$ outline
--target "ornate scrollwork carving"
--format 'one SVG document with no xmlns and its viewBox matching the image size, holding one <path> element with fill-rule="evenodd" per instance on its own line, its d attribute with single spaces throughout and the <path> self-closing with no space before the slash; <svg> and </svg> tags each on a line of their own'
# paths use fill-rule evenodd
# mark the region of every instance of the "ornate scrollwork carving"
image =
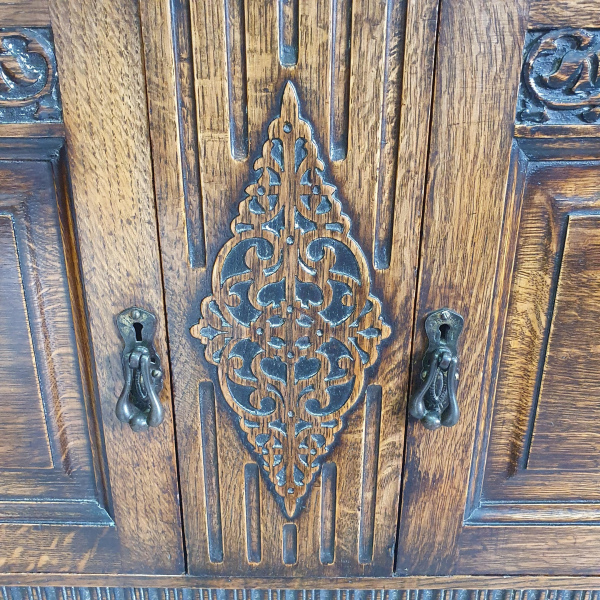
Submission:
<svg viewBox="0 0 600 600">
<path fill-rule="evenodd" d="M 517 116 L 521 122 L 532 123 L 567 123 L 596 122 L 600 117 L 600 81 L 599 77 L 600 41 L 600 33 L 582 29 L 565 28 L 541 34 L 537 32 L 529 33 L 526 44 L 526 56 L 523 67 L 520 94 L 520 109 Z"/>
<path fill-rule="evenodd" d="M 57 85 L 57 68 L 49 29 L 15 29 L 1 28 L 0 33 L 0 122 L 23 122 L 44 120 L 53 121 L 61 121 L 61 111 Z"/>
<path fill-rule="evenodd" d="M 368 264 L 362 251 L 350 234 L 350 221 L 336 196 L 336 188 L 324 180 L 323 167 L 309 124 L 300 117 L 296 90 L 289 82 L 284 91 L 280 116 L 271 122 L 261 157 L 253 164 L 259 179 L 249 185 L 231 226 L 233 236 L 218 253 L 212 276 L 212 295 L 201 302 L 202 319 L 190 331 L 205 344 L 206 360 L 218 366 L 219 383 L 227 403 L 239 417 L 239 429 L 286 514 L 292 519 L 301 509 L 301 501 L 344 425 L 344 415 L 355 405 L 364 386 L 365 372 L 377 360 L 379 343 L 389 336 L 390 330 L 382 318 L 380 301 L 372 294 Z"/>
</svg>

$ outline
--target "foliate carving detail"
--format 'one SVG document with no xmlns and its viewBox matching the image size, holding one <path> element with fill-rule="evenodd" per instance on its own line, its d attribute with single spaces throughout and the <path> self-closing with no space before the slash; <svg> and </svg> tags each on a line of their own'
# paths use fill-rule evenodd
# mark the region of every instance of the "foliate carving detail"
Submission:
<svg viewBox="0 0 600 600">
<path fill-rule="evenodd" d="M 219 250 L 212 276 L 212 296 L 205 298 L 201 306 L 202 319 L 190 331 L 205 344 L 206 360 L 218 366 L 219 383 L 227 403 L 239 417 L 239 428 L 280 504 L 290 519 L 298 514 L 302 500 L 345 424 L 344 416 L 356 403 L 364 386 L 366 370 L 377 360 L 379 343 L 391 334 L 382 317 L 380 301 L 371 293 L 370 275 L 365 255 L 350 234 L 350 221 L 336 196 L 336 188 L 324 179 L 323 167 L 309 124 L 300 117 L 296 91 L 291 83 L 286 84 L 279 117 L 271 121 L 262 155 L 254 164 L 259 179 L 249 185 L 231 227 L 234 236 Z"/>
<path fill-rule="evenodd" d="M 526 42 L 526 56 L 523 68 L 520 92 L 518 119 L 520 122 L 537 124 L 541 123 L 562 124 L 587 122 L 593 123 L 600 119 L 600 32 L 581 29 L 566 28 L 543 33 L 529 32 Z"/>
<path fill-rule="evenodd" d="M 0 28 L 0 123 L 48 121 L 60 121 L 62 117 L 57 82 L 57 70 L 50 30 L 46 28 L 13 29 Z"/>
</svg>

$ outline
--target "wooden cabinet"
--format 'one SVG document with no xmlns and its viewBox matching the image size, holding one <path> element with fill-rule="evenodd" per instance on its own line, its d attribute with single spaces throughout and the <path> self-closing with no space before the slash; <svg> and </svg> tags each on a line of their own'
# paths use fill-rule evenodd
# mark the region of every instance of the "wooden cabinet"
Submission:
<svg viewBox="0 0 600 600">
<path fill-rule="evenodd" d="M 600 289 L 600 72 L 600 18 L 589 1 L 324 0 L 153 0 L 49 1 L 0 3 L 0 409 L 0 583 L 36 584 L 164 587 L 369 589 L 371 594 L 413 587 L 598 586 L 599 518 L 596 334 Z M 127 354 L 116 322 L 124 310 L 137 323 L 136 352 L 149 352 L 136 314 L 154 314 L 153 371 L 140 371 L 140 354 Z M 164 417 L 148 429 L 143 404 L 150 378 L 157 381 Z M 131 372 L 135 419 L 114 409 Z M 407 409 L 420 389 L 427 418 L 420 422 Z M 440 318 L 426 333 L 425 320 L 432 313 Z"/>
</svg>

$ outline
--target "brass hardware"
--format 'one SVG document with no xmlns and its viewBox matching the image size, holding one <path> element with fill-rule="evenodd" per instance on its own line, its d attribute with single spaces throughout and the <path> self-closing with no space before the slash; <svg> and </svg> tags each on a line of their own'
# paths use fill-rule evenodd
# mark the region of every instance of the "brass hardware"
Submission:
<svg viewBox="0 0 600 600">
<path fill-rule="evenodd" d="M 125 384 L 116 406 L 116 415 L 121 422 L 128 423 L 135 432 L 160 425 L 164 418 L 164 410 L 158 397 L 163 385 L 163 373 L 160 367 L 160 359 L 152 345 L 156 327 L 156 316 L 142 309 L 134 307 L 121 312 L 117 318 L 117 326 L 125 344 L 122 356 L 122 361 Z"/>
<path fill-rule="evenodd" d="M 429 340 L 429 344 L 422 363 L 421 378 L 423 382 L 419 389 L 409 402 L 409 413 L 415 418 L 421 421 L 427 429 L 435 430 L 442 426 L 450 427 L 456 424 L 460 416 L 460 412 L 456 398 L 456 392 L 458 381 L 458 363 L 457 342 L 463 328 L 464 320 L 462 316 L 449 309 L 440 309 L 429 314 L 425 321 L 425 329 Z"/>
</svg>

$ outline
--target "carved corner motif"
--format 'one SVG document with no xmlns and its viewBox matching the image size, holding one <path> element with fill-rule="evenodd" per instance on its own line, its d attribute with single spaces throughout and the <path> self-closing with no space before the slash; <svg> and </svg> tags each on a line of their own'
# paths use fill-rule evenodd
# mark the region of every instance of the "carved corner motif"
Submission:
<svg viewBox="0 0 600 600">
<path fill-rule="evenodd" d="M 55 122 L 62 122 L 62 113 L 58 85 L 57 68 L 50 28 L 30 28 L 24 29 L 0 28 L 0 123 Z"/>
<path fill-rule="evenodd" d="M 239 417 L 238 427 L 275 496 L 288 518 L 295 518 L 302 508 L 302 501 L 344 426 L 344 416 L 356 404 L 364 387 L 366 370 L 377 361 L 379 344 L 390 335 L 390 327 L 383 321 L 380 301 L 371 292 L 369 265 L 359 245 L 350 235 L 350 221 L 336 195 L 336 188 L 324 179 L 323 166 L 309 123 L 301 118 L 295 88 L 289 81 L 285 87 L 279 116 L 270 123 L 261 157 L 253 164 L 259 178 L 248 185 L 237 216 L 230 225 L 234 236 L 219 251 L 212 274 L 212 295 L 202 300 L 200 322 L 191 328 L 192 335 L 204 343 L 206 360 L 218 367 L 219 384 L 226 402 Z"/>
<path fill-rule="evenodd" d="M 565 28 L 546 32 L 528 32 L 526 40 L 526 50 L 519 94 L 519 103 L 516 121 L 526 124 L 569 124 L 596 123 L 600 118 L 600 74 L 599 70 L 600 50 L 600 32 L 591 30 Z"/>
</svg>

